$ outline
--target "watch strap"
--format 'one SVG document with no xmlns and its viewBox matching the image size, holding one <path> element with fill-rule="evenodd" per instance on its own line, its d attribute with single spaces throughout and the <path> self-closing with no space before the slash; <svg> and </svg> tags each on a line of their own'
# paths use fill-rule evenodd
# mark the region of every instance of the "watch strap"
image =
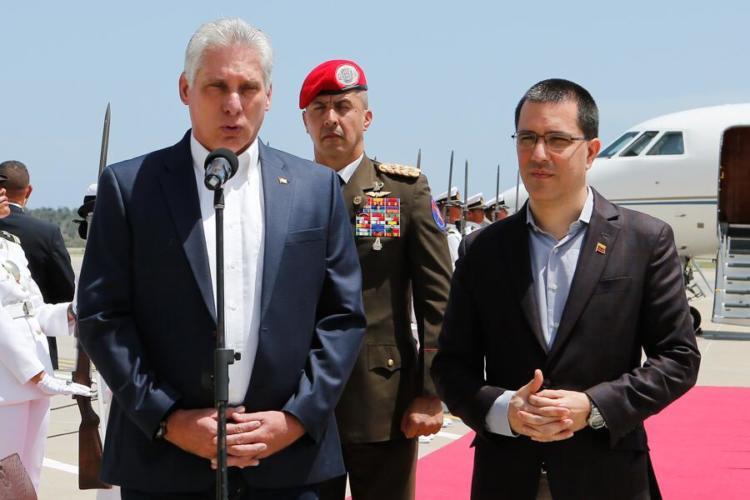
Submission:
<svg viewBox="0 0 750 500">
<path fill-rule="evenodd" d="M 589 398 L 591 409 L 589 416 L 587 420 L 587 424 L 593 429 L 597 430 L 606 427 L 606 422 L 603 417 L 599 409 L 593 401 Z"/>
</svg>

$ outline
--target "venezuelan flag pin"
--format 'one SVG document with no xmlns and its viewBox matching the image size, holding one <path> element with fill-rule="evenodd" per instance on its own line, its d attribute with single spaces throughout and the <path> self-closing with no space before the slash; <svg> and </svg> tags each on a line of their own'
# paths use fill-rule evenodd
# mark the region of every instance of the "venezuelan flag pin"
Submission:
<svg viewBox="0 0 750 500">
<path fill-rule="evenodd" d="M 278 177 L 278 182 L 281 184 L 288 184 L 288 179 L 284 177 Z"/>
<path fill-rule="evenodd" d="M 606 254 L 606 245 L 600 242 L 598 243 L 597 243 L 595 251 L 596 251 L 596 253 L 604 255 Z"/>
</svg>

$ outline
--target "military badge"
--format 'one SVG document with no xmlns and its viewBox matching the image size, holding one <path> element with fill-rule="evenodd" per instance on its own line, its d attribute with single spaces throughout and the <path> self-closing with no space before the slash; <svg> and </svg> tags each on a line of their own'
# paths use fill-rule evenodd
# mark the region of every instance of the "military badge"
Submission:
<svg viewBox="0 0 750 500">
<path fill-rule="evenodd" d="M 439 209 L 433 197 L 431 200 L 431 207 L 433 218 L 436 223 L 438 227 L 441 231 L 445 231 L 446 226 Z"/>
<path fill-rule="evenodd" d="M 339 67 L 336 71 L 336 81 L 340 84 L 342 88 L 350 87 L 359 83 L 359 73 L 356 68 L 352 65 L 348 64 L 344 64 Z"/>
<path fill-rule="evenodd" d="M 367 196 L 363 205 L 356 213 L 356 218 L 355 235 L 358 237 L 386 237 L 391 238 L 400 237 L 400 199 L 395 197 L 379 197 Z"/>
</svg>

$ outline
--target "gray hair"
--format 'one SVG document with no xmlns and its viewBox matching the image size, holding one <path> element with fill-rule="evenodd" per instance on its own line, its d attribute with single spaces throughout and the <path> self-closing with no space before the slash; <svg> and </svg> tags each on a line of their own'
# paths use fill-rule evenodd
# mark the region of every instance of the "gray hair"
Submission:
<svg viewBox="0 0 750 500">
<path fill-rule="evenodd" d="M 363 104 L 363 106 L 365 110 L 369 110 L 369 102 L 368 91 L 366 90 L 361 90 L 356 92 L 360 98 Z"/>
<path fill-rule="evenodd" d="M 222 18 L 202 24 L 191 38 L 187 46 L 185 54 L 184 72 L 189 85 L 194 83 L 195 76 L 202 62 L 203 53 L 208 49 L 215 47 L 226 47 L 237 44 L 246 46 L 258 52 L 263 72 L 266 91 L 270 88 L 273 65 L 273 54 L 269 37 L 262 31 L 250 25 L 240 18 Z"/>
</svg>

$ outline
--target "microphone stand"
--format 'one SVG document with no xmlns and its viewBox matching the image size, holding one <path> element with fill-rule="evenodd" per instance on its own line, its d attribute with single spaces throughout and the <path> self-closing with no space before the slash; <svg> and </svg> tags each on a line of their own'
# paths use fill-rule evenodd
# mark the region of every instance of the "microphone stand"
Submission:
<svg viewBox="0 0 750 500">
<path fill-rule="evenodd" d="M 226 340 L 224 305 L 224 256 L 223 223 L 224 197 L 223 187 L 214 190 L 214 204 L 216 223 L 216 255 L 217 325 L 216 348 L 214 354 L 214 381 L 215 405 L 218 414 L 216 496 L 216 500 L 228 500 L 227 448 L 226 441 L 226 411 L 228 403 L 229 365 L 234 363 L 235 359 L 239 359 L 239 353 L 235 356 L 234 350 L 225 348 Z"/>
</svg>

